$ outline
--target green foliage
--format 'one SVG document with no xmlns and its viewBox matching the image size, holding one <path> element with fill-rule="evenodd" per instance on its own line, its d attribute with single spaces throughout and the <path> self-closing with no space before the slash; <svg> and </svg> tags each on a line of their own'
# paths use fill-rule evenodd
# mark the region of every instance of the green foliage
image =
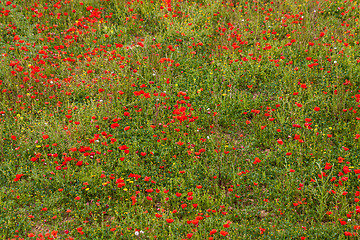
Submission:
<svg viewBox="0 0 360 240">
<path fill-rule="evenodd" d="M 0 182 L 0 237 L 7 238 L 118 239 L 198 239 L 218 238 L 253 239 L 355 239 L 359 226 L 360 127 L 359 106 L 359 5 L 353 1 L 278 1 L 184 0 L 76 1 L 40 1 L 1 1 L 0 26 Z"/>
</svg>

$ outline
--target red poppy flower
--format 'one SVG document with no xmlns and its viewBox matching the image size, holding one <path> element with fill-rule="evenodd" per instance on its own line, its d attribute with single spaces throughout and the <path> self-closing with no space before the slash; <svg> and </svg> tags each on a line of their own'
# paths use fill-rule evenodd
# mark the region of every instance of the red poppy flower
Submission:
<svg viewBox="0 0 360 240">
<path fill-rule="evenodd" d="M 220 231 L 220 234 L 224 236 L 228 235 L 228 232 L 224 231 Z"/>
</svg>

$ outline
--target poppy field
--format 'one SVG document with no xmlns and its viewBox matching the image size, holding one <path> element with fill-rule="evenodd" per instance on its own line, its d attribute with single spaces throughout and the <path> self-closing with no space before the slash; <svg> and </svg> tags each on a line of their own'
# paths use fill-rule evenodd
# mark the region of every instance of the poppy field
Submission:
<svg viewBox="0 0 360 240">
<path fill-rule="evenodd" d="M 359 239 L 360 229 L 360 41 L 359 33 L 360 3 L 354 0 L 301 0 L 295 1 L 281 0 L 54 0 L 0 0 L 0 239 L 302 239 Z"/>
</svg>

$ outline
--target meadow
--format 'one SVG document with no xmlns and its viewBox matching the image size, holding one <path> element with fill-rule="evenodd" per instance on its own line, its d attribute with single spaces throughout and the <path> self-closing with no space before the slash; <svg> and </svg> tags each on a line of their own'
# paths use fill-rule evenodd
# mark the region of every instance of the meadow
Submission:
<svg viewBox="0 0 360 240">
<path fill-rule="evenodd" d="M 247 0 L 54 0 L 0 0 L 0 239 L 297 239 L 358 239 L 360 226 L 360 42 L 359 32 L 360 2 L 351 0 Z"/>
</svg>

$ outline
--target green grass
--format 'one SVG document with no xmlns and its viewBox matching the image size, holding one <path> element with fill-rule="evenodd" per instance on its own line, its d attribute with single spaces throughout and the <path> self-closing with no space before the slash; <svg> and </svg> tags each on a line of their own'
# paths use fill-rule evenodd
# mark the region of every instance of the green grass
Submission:
<svg viewBox="0 0 360 240">
<path fill-rule="evenodd" d="M 360 134 L 360 102 L 359 3 L 352 1 L 234 1 L 184 0 L 162 1 L 157 0 L 105 1 L 28 1 L 1 2 L 0 32 L 0 236 L 4 239 L 58 238 L 67 239 L 357 239 L 360 208 Z"/>
</svg>

